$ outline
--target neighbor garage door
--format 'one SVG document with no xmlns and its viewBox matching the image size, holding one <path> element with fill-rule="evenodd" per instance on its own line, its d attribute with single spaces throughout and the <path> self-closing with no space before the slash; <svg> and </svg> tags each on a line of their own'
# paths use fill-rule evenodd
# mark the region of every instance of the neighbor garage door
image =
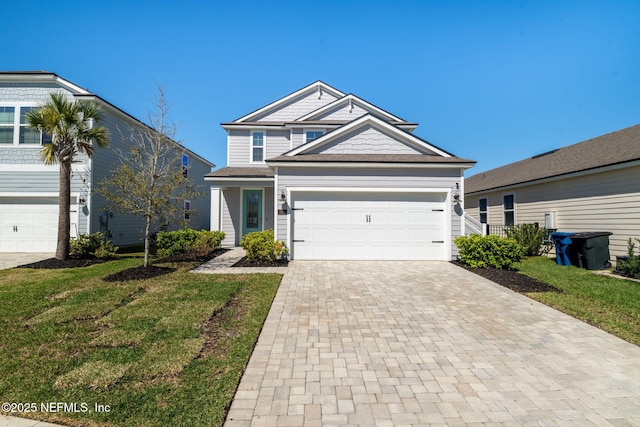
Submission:
<svg viewBox="0 0 640 427">
<path fill-rule="evenodd" d="M 30 198 L 27 204 L 25 199 L 11 198 L 0 198 L 0 252 L 54 252 L 56 248 L 58 213 L 58 205 L 57 198 L 49 198 L 40 197 Z M 74 216 L 77 217 L 75 206 L 72 206 L 72 236 L 76 235 L 75 230 L 76 226 Z"/>
<path fill-rule="evenodd" d="M 292 259 L 343 260 L 442 260 L 447 259 L 448 250 L 446 226 L 445 193 L 362 193 L 340 192 L 292 192 Z"/>
</svg>

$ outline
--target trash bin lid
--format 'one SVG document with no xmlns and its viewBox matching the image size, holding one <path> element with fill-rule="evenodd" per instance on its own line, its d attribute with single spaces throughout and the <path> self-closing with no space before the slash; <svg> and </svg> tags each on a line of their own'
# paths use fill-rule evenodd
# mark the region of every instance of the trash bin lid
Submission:
<svg viewBox="0 0 640 427">
<path fill-rule="evenodd" d="M 579 232 L 581 233 L 577 233 L 570 235 L 571 239 L 587 239 L 599 237 L 609 236 L 613 234 L 612 232 Z"/>
<path fill-rule="evenodd" d="M 566 237 L 571 236 L 575 234 L 574 232 L 562 232 L 556 231 L 551 234 L 552 237 Z"/>
</svg>

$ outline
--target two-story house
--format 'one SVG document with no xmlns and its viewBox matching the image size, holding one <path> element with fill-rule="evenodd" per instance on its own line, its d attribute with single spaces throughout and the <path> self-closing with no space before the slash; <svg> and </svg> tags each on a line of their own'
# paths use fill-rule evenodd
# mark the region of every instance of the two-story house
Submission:
<svg viewBox="0 0 640 427">
<path fill-rule="evenodd" d="M 462 197 L 464 190 L 464 170 L 473 166 L 475 162 L 457 157 L 411 133 L 418 125 L 406 121 L 352 94 L 346 94 L 322 82 L 318 81 L 222 126 L 227 132 L 228 166 L 205 175 L 211 186 L 211 228 L 226 231 L 225 245 L 238 245 L 244 234 L 273 227 L 277 239 L 287 242 L 291 259 L 376 260 L 450 260 L 458 253 L 453 238 L 464 233 Z"/>
<path fill-rule="evenodd" d="M 110 134 L 110 145 L 104 149 L 97 148 L 92 158 L 82 155 L 77 156 L 72 166 L 71 236 L 75 237 L 82 233 L 107 232 L 115 244 L 121 246 L 142 243 L 144 221 L 139 217 L 110 211 L 104 198 L 95 192 L 97 184 L 119 165 L 121 160 L 117 152 L 127 153 L 132 131 L 149 129 L 147 125 L 87 90 L 50 72 L 34 71 L 29 72 L 0 72 L 0 252 L 55 252 L 57 234 L 59 182 L 58 165 L 45 165 L 39 155 L 42 145 L 47 143 L 47 137 L 29 128 L 25 120 L 26 113 L 49 99 L 50 92 L 64 93 L 71 101 L 78 100 L 97 103 L 102 109 L 102 117 L 99 125 L 106 127 Z M 182 164 L 176 164 L 176 168 L 181 168 L 207 196 L 198 200 L 184 200 L 186 210 L 196 210 L 200 215 L 188 215 L 190 227 L 198 229 L 209 229 L 210 203 L 208 199 L 208 187 L 203 177 L 215 165 L 200 156 L 176 143 L 176 149 L 181 151 Z"/>
</svg>

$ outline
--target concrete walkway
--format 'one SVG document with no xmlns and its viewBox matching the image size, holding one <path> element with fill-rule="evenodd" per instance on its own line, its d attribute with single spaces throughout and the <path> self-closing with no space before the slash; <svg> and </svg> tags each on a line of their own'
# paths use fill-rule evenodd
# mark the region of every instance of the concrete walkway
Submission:
<svg viewBox="0 0 640 427">
<path fill-rule="evenodd" d="M 5 269 L 13 268 L 22 265 L 44 260 L 49 258 L 53 258 L 55 254 L 53 253 L 44 252 L 42 253 L 0 253 L 0 270 Z"/>
<path fill-rule="evenodd" d="M 225 426 L 314 426 L 345 425 L 389 426 L 408 425 L 474 425 L 617 426 L 640 425 L 640 348 L 446 262 L 295 262 L 290 263 L 231 407 Z"/>
</svg>

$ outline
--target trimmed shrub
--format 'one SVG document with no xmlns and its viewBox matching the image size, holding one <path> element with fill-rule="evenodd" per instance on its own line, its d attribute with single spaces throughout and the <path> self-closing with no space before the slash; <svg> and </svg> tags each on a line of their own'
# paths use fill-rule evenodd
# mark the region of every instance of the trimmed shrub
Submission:
<svg viewBox="0 0 640 427">
<path fill-rule="evenodd" d="M 181 230 L 166 232 L 158 232 L 156 242 L 157 255 L 162 258 L 168 257 L 176 254 L 189 252 L 197 254 L 206 254 L 220 247 L 221 243 L 225 236 L 225 233 L 221 231 L 195 230 L 187 228 Z"/>
<path fill-rule="evenodd" d="M 627 259 L 618 263 L 616 270 L 629 277 L 636 278 L 640 278 L 640 255 L 635 255 L 635 244 L 630 237 L 628 240 L 628 254 Z M 636 242 L 640 243 L 640 239 L 636 238 Z"/>
<path fill-rule="evenodd" d="M 271 228 L 263 231 L 250 233 L 246 234 L 241 240 L 240 245 L 246 251 L 246 257 L 248 261 L 257 261 L 274 262 L 279 259 L 285 259 L 288 253 L 288 249 L 283 241 L 275 241 L 274 232 Z"/>
<path fill-rule="evenodd" d="M 88 258 L 109 259 L 114 257 L 119 248 L 113 245 L 111 241 L 106 239 L 105 234 L 100 232 L 90 234 L 83 233 L 76 239 L 72 239 L 70 242 L 70 255 L 79 258 Z"/>
<path fill-rule="evenodd" d="M 455 243 L 459 249 L 461 263 L 462 262 L 473 268 L 485 268 L 490 267 L 509 270 L 514 269 L 515 264 L 523 258 L 525 250 L 516 240 L 509 238 L 503 238 L 494 235 L 482 236 L 476 234 L 469 236 L 460 236 L 455 239 Z"/>
<path fill-rule="evenodd" d="M 551 249 L 551 243 L 547 240 L 548 232 L 545 228 L 541 228 L 534 224 L 521 224 L 519 225 L 511 226 L 506 229 L 506 233 L 507 237 L 516 240 L 525 250 L 524 256 L 533 256 L 546 255 Z"/>
</svg>

